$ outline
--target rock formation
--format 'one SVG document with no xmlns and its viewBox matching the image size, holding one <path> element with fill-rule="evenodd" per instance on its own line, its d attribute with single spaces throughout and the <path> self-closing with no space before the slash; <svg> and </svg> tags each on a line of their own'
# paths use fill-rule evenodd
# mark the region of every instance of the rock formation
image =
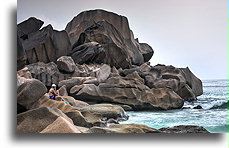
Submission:
<svg viewBox="0 0 229 148">
<path fill-rule="evenodd" d="M 81 133 L 78 128 L 84 127 L 89 128 L 96 126 L 105 127 L 111 119 L 117 123 L 121 120 L 127 120 L 128 117 L 123 109 L 119 106 L 110 104 L 90 105 L 84 102 L 76 100 L 69 96 L 64 96 L 65 101 L 61 101 L 51 100 L 46 93 L 46 88 L 39 80 L 33 79 L 27 79 L 25 83 L 21 84 L 18 88 L 17 97 L 18 108 L 17 123 L 17 132 L 22 133 Z M 70 104 L 66 104 L 67 100 Z M 26 127 L 29 126 L 29 128 Z"/>
<path fill-rule="evenodd" d="M 112 125 L 106 128 L 99 127 L 95 127 L 91 128 L 86 132 L 89 133 L 160 133 L 162 132 L 156 129 L 151 128 L 145 125 L 137 124 L 118 124 L 120 125 L 115 124 L 113 125 Z"/>
<path fill-rule="evenodd" d="M 71 57 L 60 57 L 57 62 L 57 65 L 53 62 L 48 63 L 46 64 L 42 62 L 26 65 L 26 67 L 31 74 L 33 78 L 35 78 L 39 80 L 45 84 L 47 86 L 51 86 L 51 84 L 59 84 L 59 87 L 66 85 L 67 90 L 69 91 L 71 87 L 77 84 L 81 84 L 86 83 L 84 84 L 92 83 L 97 84 L 106 80 L 109 76 L 111 72 L 111 69 L 109 65 L 103 64 L 80 65 L 70 62 L 63 62 L 62 60 L 61 64 L 59 59 L 66 58 L 64 59 L 68 58 L 71 59 Z M 70 70 L 71 72 L 68 71 Z"/>
<path fill-rule="evenodd" d="M 19 70 L 23 68 L 25 66 L 26 62 L 27 59 L 25 50 L 22 45 L 22 42 L 27 39 L 28 39 L 28 35 L 32 33 L 36 32 L 40 29 L 44 22 L 33 17 L 30 18 L 17 25 L 17 70 Z"/>
<path fill-rule="evenodd" d="M 203 93 L 202 84 L 201 80 L 197 78 L 194 74 L 190 72 L 189 68 L 176 68 L 172 66 L 159 65 L 151 66 L 145 63 L 138 67 L 136 66 L 133 68 L 123 70 L 120 74 L 123 76 L 125 76 L 132 73 L 136 71 L 145 81 L 145 85 L 146 85 L 150 88 L 170 88 L 186 101 L 193 101 L 197 99 L 195 98 Z"/>
<path fill-rule="evenodd" d="M 30 17 L 30 18 L 22 22 L 17 25 L 18 34 L 19 38 L 23 40 L 28 39 L 28 35 L 37 31 L 41 28 L 44 23 L 44 22 L 34 17 Z"/>
<path fill-rule="evenodd" d="M 25 51 L 22 46 L 22 44 L 18 35 L 17 36 L 17 70 L 19 70 L 23 68 L 24 68 L 25 64 L 26 64 L 26 60 Z"/>
<path fill-rule="evenodd" d="M 61 56 L 66 55 L 70 52 L 71 48 L 71 45 L 69 40 L 68 35 L 65 31 L 58 31 L 53 29 L 51 25 L 44 27 L 40 30 L 39 30 L 42 25 L 43 25 L 43 21 L 39 20 L 35 18 L 29 18 L 29 19 L 17 25 L 18 35 L 18 54 L 19 66 L 22 65 L 22 60 L 26 61 L 26 64 L 30 64 L 38 62 L 42 62 L 46 63 L 50 62 L 55 61 Z"/>
<path fill-rule="evenodd" d="M 173 66 L 168 66 L 160 64 L 153 66 L 148 62 L 154 54 L 154 50 L 146 43 L 139 43 L 138 39 L 135 39 L 126 17 L 102 10 L 89 10 L 81 13 L 75 17 L 69 22 L 64 30 L 60 31 L 54 30 L 51 25 L 41 28 L 44 22 L 33 17 L 17 25 L 17 122 L 17 132 L 24 133 L 160 133 L 181 132 L 186 133 L 191 132 L 206 131 L 199 127 L 188 127 L 188 131 L 182 127 L 169 128 L 157 130 L 144 125 L 134 124 L 117 124 L 123 120 L 127 120 L 128 116 L 124 110 L 161 110 L 178 109 L 182 108 L 184 101 L 195 101 L 197 96 L 203 94 L 202 83 L 188 68 L 177 68 Z M 60 93 L 64 98 L 64 101 L 50 100 L 46 88 L 50 88 L 53 83 L 58 85 Z"/>
<path fill-rule="evenodd" d="M 104 56 L 104 58 L 99 60 L 96 58 L 93 62 L 105 63 L 113 66 L 125 68 L 130 68 L 131 64 L 139 65 L 145 62 L 149 61 L 153 54 L 153 49 L 147 44 L 140 44 L 134 39 L 133 32 L 130 30 L 128 21 L 126 17 L 118 15 L 114 13 L 101 10 L 92 10 L 88 11 L 84 11 L 72 19 L 67 25 L 65 30 L 69 35 L 70 40 L 74 50 L 78 51 L 78 52 L 72 55 L 74 60 L 74 57 L 83 53 L 87 55 L 89 51 L 85 51 L 86 49 L 80 52 L 76 48 L 81 45 L 82 47 L 91 42 L 97 42 L 96 46 L 100 46 L 101 48 L 99 51 L 98 48 L 94 47 L 98 51 L 92 55 L 96 55 L 99 57 Z M 80 64 L 77 59 L 74 61 Z"/>
<path fill-rule="evenodd" d="M 63 56 L 57 59 L 57 66 L 59 70 L 64 72 L 67 73 L 71 73 L 75 71 L 76 67 L 76 66 L 72 58 L 67 56 Z"/>
<path fill-rule="evenodd" d="M 63 112 L 58 109 L 54 108 L 42 107 L 37 109 L 26 111 L 28 112 L 21 113 L 17 115 L 17 132 L 22 133 L 81 133 L 74 125 L 72 120 L 66 116 Z"/>
<path fill-rule="evenodd" d="M 52 61 L 56 61 L 60 56 L 63 56 L 69 53 L 71 49 L 71 47 L 69 39 L 67 33 L 64 31 L 59 31 L 53 30 L 52 26 L 50 25 L 47 26 L 36 32 L 28 35 L 28 39 L 24 40 L 22 43 L 24 49 L 26 53 L 27 58 L 27 62 L 30 63 L 42 62 L 47 63 Z"/>
<path fill-rule="evenodd" d="M 167 128 L 163 128 L 159 129 L 161 132 L 166 133 L 180 133 L 184 134 L 191 133 L 209 133 L 206 129 L 200 126 L 195 126 L 183 125 L 179 125 L 181 126 L 176 126 Z"/>
<path fill-rule="evenodd" d="M 97 86 L 94 84 L 88 84 L 76 85 L 70 89 L 70 94 L 74 97 L 86 101 L 90 101 L 98 103 L 105 102 L 109 102 L 123 104 L 131 106 L 135 110 L 146 110 L 165 109 L 169 109 L 180 108 L 183 106 L 184 100 L 174 92 L 168 88 L 154 88 L 150 89 L 144 85 L 144 80 L 137 75 L 135 72 L 136 76 L 131 74 L 124 77 L 118 76 L 120 77 L 112 77 L 106 80 L 105 83 L 101 83 Z"/>
<path fill-rule="evenodd" d="M 30 106 L 44 95 L 47 91 L 47 89 L 44 84 L 40 82 L 41 81 L 34 79 L 30 79 L 32 80 L 28 80 L 17 88 L 17 103 L 24 107 L 24 108 L 29 109 L 30 109 Z"/>
</svg>

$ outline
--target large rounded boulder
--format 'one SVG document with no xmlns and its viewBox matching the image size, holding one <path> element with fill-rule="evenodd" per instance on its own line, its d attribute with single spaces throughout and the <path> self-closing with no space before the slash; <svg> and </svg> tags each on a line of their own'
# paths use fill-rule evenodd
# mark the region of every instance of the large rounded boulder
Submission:
<svg viewBox="0 0 229 148">
<path fill-rule="evenodd" d="M 61 57 L 57 59 L 57 66 L 59 70 L 67 73 L 71 73 L 75 71 L 76 67 L 76 66 L 72 58 L 68 56 L 61 56 Z"/>
<path fill-rule="evenodd" d="M 16 128 L 18 133 L 80 133 L 80 132 L 74 125 L 72 120 L 66 116 L 63 112 L 56 108 L 42 107 L 40 108 L 39 108 L 22 113 L 17 115 L 17 128 Z"/>
<path fill-rule="evenodd" d="M 113 66 L 125 68 L 129 68 L 133 64 L 139 65 L 145 63 L 143 62 L 149 61 L 153 54 L 153 49 L 149 45 L 145 44 L 140 44 L 136 39 L 135 41 L 133 33 L 131 30 L 127 18 L 123 16 L 110 12 L 104 10 L 100 10 L 96 10 L 84 11 L 72 19 L 67 25 L 65 29 L 69 36 L 70 41 L 73 46 L 73 50 L 77 50 L 77 47 L 88 43 L 93 41 L 99 43 L 105 51 L 105 55 L 104 59 L 97 60 L 96 62 L 110 64 L 108 65 Z M 74 57 L 82 53 L 78 52 L 79 53 L 73 53 Z M 89 61 L 89 59 L 86 60 Z"/>
<path fill-rule="evenodd" d="M 29 109 L 31 105 L 42 97 L 47 91 L 47 89 L 43 83 L 38 80 L 34 79 L 28 79 L 21 85 L 17 88 L 17 103 L 23 106 L 27 109 Z"/>
</svg>

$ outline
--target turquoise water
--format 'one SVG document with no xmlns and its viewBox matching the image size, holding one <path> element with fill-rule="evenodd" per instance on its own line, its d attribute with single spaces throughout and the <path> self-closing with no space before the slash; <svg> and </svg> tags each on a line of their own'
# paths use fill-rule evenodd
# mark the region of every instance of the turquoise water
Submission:
<svg viewBox="0 0 229 148">
<path fill-rule="evenodd" d="M 165 111 L 137 111 L 139 112 L 134 111 L 126 112 L 129 116 L 129 120 L 122 122 L 123 123 L 135 123 L 144 124 L 157 129 L 164 127 L 170 127 L 178 125 L 193 125 L 202 126 L 206 128 L 210 132 L 214 133 L 218 133 L 227 132 L 228 122 L 227 116 L 228 114 L 227 106 L 228 102 L 228 80 L 203 80 L 203 86 L 204 94 L 198 97 L 198 101 L 191 103 L 185 101 L 184 107 L 189 107 L 193 108 L 195 106 L 200 105 L 204 108 L 199 110 L 197 109 L 181 109 Z"/>
</svg>

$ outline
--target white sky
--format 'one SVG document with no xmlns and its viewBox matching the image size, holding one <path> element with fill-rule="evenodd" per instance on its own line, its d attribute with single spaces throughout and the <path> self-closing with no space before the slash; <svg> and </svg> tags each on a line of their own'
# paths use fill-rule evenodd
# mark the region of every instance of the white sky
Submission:
<svg viewBox="0 0 229 148">
<path fill-rule="evenodd" d="M 95 0 L 97 1 L 89 0 L 18 0 L 17 17 L 17 24 L 28 18 L 34 16 L 44 21 L 45 25 L 50 24 L 57 30 L 63 30 L 67 24 L 71 19 L 82 11 L 92 9 L 104 9 L 127 17 L 129 21 L 130 26 L 134 33 L 135 37 L 139 39 L 140 42 L 146 42 L 153 48 L 155 53 L 151 60 L 151 66 L 159 63 L 169 65 L 173 65 L 177 67 L 189 67 L 193 73 L 203 80 L 206 79 L 218 79 L 227 78 L 227 25 L 227 0 L 137 0 Z"/>
</svg>

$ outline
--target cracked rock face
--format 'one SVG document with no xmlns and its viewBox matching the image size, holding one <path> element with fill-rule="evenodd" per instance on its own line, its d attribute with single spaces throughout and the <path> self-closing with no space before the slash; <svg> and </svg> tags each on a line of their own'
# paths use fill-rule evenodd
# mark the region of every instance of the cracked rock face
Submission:
<svg viewBox="0 0 229 148">
<path fill-rule="evenodd" d="M 55 61 L 60 57 L 66 55 L 70 52 L 71 48 L 71 46 L 67 33 L 64 31 L 59 31 L 53 30 L 52 26 L 50 25 L 49 25 L 45 27 L 38 31 L 28 35 L 28 39 L 24 40 L 22 44 L 27 56 L 27 60 L 29 64 L 40 62 L 48 63 L 49 62 Z"/>
<path fill-rule="evenodd" d="M 123 77 L 113 77 L 109 78 L 103 83 L 101 83 L 97 86 L 93 84 L 88 84 L 76 85 L 70 89 L 70 94 L 76 98 L 86 101 L 91 101 L 99 103 L 100 102 L 109 102 L 129 105 L 135 110 L 148 110 L 167 109 L 171 109 L 180 108 L 183 106 L 184 100 L 172 90 L 167 88 L 153 88 L 151 89 L 144 85 L 144 80 L 139 77 L 137 73 Z"/>
<path fill-rule="evenodd" d="M 17 30 L 19 38 L 23 40 L 28 39 L 28 35 L 37 31 L 41 28 L 44 23 L 44 22 L 34 17 L 30 17 L 30 18 L 18 24 L 17 27 L 18 30 Z"/>
<path fill-rule="evenodd" d="M 145 85 L 149 87 L 150 88 L 170 88 L 182 98 L 186 101 L 195 101 L 197 96 L 203 94 L 202 82 L 190 71 L 188 67 L 186 68 L 176 68 L 170 65 L 171 66 L 160 65 L 150 66 L 145 63 L 140 66 L 129 69 L 125 69 L 119 73 L 123 76 L 125 76 L 134 72 L 137 72 L 139 76 L 141 76 L 145 81 Z"/>
<path fill-rule="evenodd" d="M 104 63 L 117 68 L 130 68 L 132 64 L 139 65 L 150 60 L 153 55 L 153 50 L 147 43 L 139 43 L 137 39 L 134 39 L 133 32 L 130 30 L 128 21 L 126 17 L 102 10 L 93 10 L 91 11 L 85 11 L 74 17 L 72 21 L 67 24 L 65 31 L 60 31 L 54 30 L 51 25 L 49 25 L 40 29 L 44 22 L 35 18 L 31 18 L 17 25 L 18 31 L 18 69 L 22 68 L 26 64 L 31 64 L 39 62 L 49 63 L 50 62 L 55 62 L 60 57 L 70 55 L 77 64 L 86 64 L 97 63 L 99 64 Z"/>
<path fill-rule="evenodd" d="M 128 21 L 126 17 L 102 10 L 92 10 L 88 11 L 84 11 L 72 19 L 67 25 L 65 29 L 69 36 L 70 41 L 73 46 L 73 50 L 79 46 L 92 41 L 99 43 L 103 47 L 105 54 L 105 58 L 97 62 L 105 63 L 118 68 L 122 67 L 123 68 L 129 68 L 133 64 L 139 65 L 150 60 L 153 55 L 153 50 L 148 44 L 144 43 L 140 43 L 134 39 L 133 32 L 130 30 Z M 75 56 L 81 53 L 78 53 L 73 55 Z"/>
</svg>

